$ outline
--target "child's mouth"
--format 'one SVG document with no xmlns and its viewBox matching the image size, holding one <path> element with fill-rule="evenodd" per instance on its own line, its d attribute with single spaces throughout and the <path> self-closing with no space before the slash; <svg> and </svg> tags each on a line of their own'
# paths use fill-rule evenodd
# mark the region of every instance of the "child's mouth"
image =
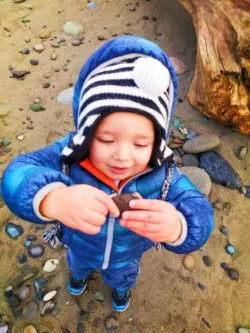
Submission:
<svg viewBox="0 0 250 333">
<path fill-rule="evenodd" d="M 117 174 L 121 174 L 125 173 L 128 169 L 129 168 L 119 167 L 110 166 L 110 168 L 112 172 L 112 173 Z"/>
</svg>

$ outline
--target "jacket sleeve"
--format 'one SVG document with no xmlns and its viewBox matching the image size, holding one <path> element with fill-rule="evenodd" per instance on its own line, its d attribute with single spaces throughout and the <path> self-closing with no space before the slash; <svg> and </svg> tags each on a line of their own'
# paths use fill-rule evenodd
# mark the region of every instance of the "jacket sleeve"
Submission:
<svg viewBox="0 0 250 333">
<path fill-rule="evenodd" d="M 177 245 L 166 243 L 161 243 L 165 248 L 179 254 L 189 253 L 197 250 L 205 244 L 212 232 L 214 224 L 214 219 L 213 208 L 205 196 L 199 192 L 197 188 L 192 184 L 186 176 L 180 173 L 176 166 L 174 166 L 173 175 L 168 194 L 166 200 L 175 206 L 182 219 L 182 225 L 186 224 L 185 237 L 181 244 Z"/>
<path fill-rule="evenodd" d="M 39 213 L 39 205 L 44 196 L 53 189 L 62 186 L 67 186 L 72 185 L 71 179 L 61 171 L 61 159 L 60 161 L 61 151 L 68 142 L 71 136 L 71 134 L 49 146 L 36 151 L 18 156 L 12 161 L 4 171 L 1 184 L 2 188 L 2 195 L 5 202 L 8 207 L 16 216 L 29 221 L 37 223 L 45 223 L 51 221 L 51 220 L 44 217 Z"/>
</svg>

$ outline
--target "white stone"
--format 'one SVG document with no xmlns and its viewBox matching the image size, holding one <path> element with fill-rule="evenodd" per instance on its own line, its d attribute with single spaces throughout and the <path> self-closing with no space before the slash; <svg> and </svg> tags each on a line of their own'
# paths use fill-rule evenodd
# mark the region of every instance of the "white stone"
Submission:
<svg viewBox="0 0 250 333">
<path fill-rule="evenodd" d="M 23 141 L 24 139 L 24 135 L 19 135 L 16 137 L 19 141 Z"/>
<path fill-rule="evenodd" d="M 69 21 L 65 23 L 63 28 L 64 32 L 70 35 L 77 36 L 79 34 L 83 32 L 83 27 L 82 25 L 75 22 Z"/>
<path fill-rule="evenodd" d="M 49 301 L 54 298 L 57 293 L 57 290 L 53 290 L 44 295 L 43 300 L 44 301 L 46 302 Z"/>
<path fill-rule="evenodd" d="M 62 104 L 71 104 L 73 99 L 74 89 L 73 87 L 66 89 L 60 92 L 57 96 L 57 101 Z"/>
<path fill-rule="evenodd" d="M 40 52 L 44 51 L 45 48 L 43 44 L 37 44 L 34 46 L 34 50 L 38 52 Z"/>
<path fill-rule="evenodd" d="M 50 273 L 50 272 L 54 271 L 59 263 L 59 260 L 57 259 L 50 259 L 46 261 L 43 268 L 43 271 L 46 272 Z"/>
</svg>

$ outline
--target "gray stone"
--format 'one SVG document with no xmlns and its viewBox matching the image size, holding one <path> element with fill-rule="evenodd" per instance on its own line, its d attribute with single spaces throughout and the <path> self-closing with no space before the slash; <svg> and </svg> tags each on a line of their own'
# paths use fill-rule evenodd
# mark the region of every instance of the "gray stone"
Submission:
<svg viewBox="0 0 250 333">
<path fill-rule="evenodd" d="M 218 146 L 220 142 L 220 138 L 217 135 L 213 134 L 203 134 L 205 135 L 200 135 L 192 139 L 187 141 L 183 146 L 183 150 L 187 153 L 200 153 L 208 151 L 213 149 Z"/>
<path fill-rule="evenodd" d="M 26 299 L 30 296 L 31 292 L 31 287 L 28 285 L 22 285 L 18 290 L 18 296 L 21 300 L 25 300 Z"/>
<path fill-rule="evenodd" d="M 37 320 L 39 315 L 39 311 L 38 304 L 36 302 L 32 301 L 33 302 L 29 302 L 24 309 L 23 315 L 26 320 L 32 322 Z"/>
<path fill-rule="evenodd" d="M 202 193 L 208 196 L 210 194 L 212 183 L 208 174 L 202 169 L 195 167 L 190 166 L 190 167 L 187 166 L 179 168 L 181 169 L 179 170 L 184 173 L 189 179 L 200 191 Z"/>
<path fill-rule="evenodd" d="M 184 154 L 182 157 L 182 162 L 184 166 L 192 166 L 199 167 L 199 162 L 196 156 L 192 154 Z"/>
</svg>

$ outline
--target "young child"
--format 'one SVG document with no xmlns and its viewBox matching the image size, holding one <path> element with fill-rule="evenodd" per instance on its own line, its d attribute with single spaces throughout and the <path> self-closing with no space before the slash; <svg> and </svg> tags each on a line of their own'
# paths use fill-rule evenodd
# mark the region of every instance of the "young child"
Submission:
<svg viewBox="0 0 250 333">
<path fill-rule="evenodd" d="M 12 161 L 5 171 L 2 180 L 2 193 L 5 201 L 12 212 L 21 218 L 36 223 L 49 223 L 59 221 L 61 225 L 61 241 L 68 246 L 67 257 L 71 275 L 68 285 L 68 291 L 77 296 L 86 289 L 88 276 L 95 270 L 100 270 L 103 279 L 112 289 L 112 306 L 117 311 L 125 311 L 129 304 L 131 288 L 136 284 L 142 254 L 154 246 L 161 247 L 174 252 L 183 254 L 197 250 L 208 240 L 213 228 L 213 211 L 208 201 L 183 174 L 180 174 L 175 164 L 171 150 L 166 146 L 170 119 L 175 107 L 177 92 L 177 79 L 173 68 L 167 55 L 155 44 L 143 38 L 134 36 L 122 36 L 109 41 L 100 48 L 90 57 L 81 70 L 74 92 L 73 109 L 76 130 L 52 145 L 31 153 L 21 155 Z M 130 210 L 120 213 L 112 198 L 112 194 L 132 194 L 138 192 L 142 198 L 130 201 Z"/>
</svg>

